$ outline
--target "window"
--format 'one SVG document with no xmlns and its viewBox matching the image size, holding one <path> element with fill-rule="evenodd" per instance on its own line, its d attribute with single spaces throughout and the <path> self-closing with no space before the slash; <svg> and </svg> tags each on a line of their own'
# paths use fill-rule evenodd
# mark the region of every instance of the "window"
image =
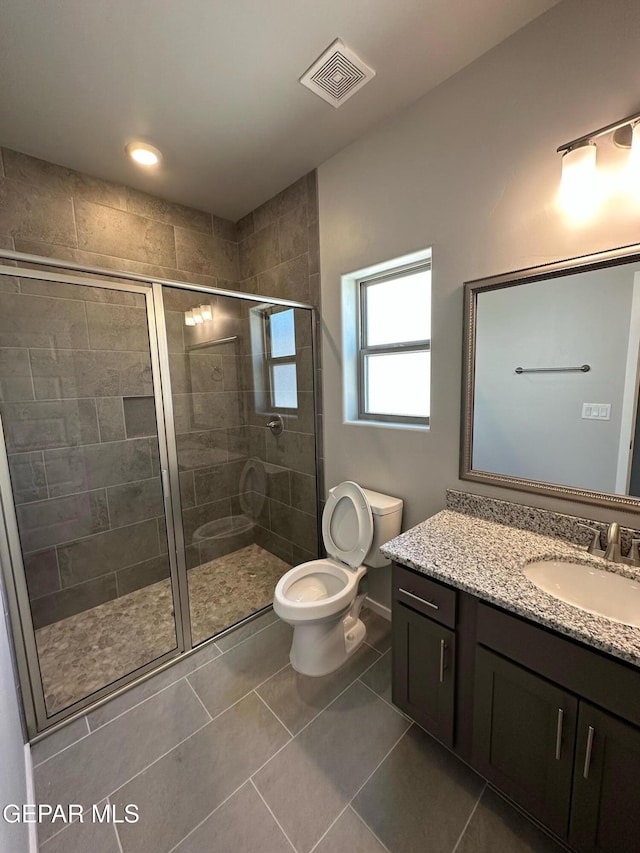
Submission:
<svg viewBox="0 0 640 853">
<path fill-rule="evenodd" d="M 297 390 L 295 323 L 294 309 L 277 309 L 265 312 L 265 327 L 266 361 L 270 399 L 270 407 L 277 410 L 287 410 L 296 409 L 298 405 Z"/>
<path fill-rule="evenodd" d="M 430 261 L 422 261 L 357 279 L 358 316 L 358 419 L 366 420 L 429 425 L 430 408 L 431 267 Z"/>
</svg>

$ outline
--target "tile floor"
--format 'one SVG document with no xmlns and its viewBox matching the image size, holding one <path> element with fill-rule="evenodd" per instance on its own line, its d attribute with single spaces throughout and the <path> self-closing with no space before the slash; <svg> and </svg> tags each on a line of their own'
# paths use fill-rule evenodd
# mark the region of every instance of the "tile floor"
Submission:
<svg viewBox="0 0 640 853">
<path fill-rule="evenodd" d="M 297 853 L 506 853 L 560 853 L 560 847 L 488 788 L 480 778 L 390 704 L 390 624 L 368 610 L 363 614 L 368 627 L 367 642 L 339 672 L 316 680 L 296 675 L 288 664 L 290 629 L 268 612 L 35 745 L 33 752 L 37 796 L 40 803 L 110 804 L 121 815 L 125 804 L 137 804 L 140 816 L 138 824 L 93 824 L 87 811 L 84 823 L 41 825 L 39 834 L 42 853 Z"/>
<path fill-rule="evenodd" d="M 177 647 L 170 580 L 166 579 L 37 630 L 36 639 L 48 713 L 52 714 Z M 190 609 L 194 645 L 270 604 L 277 581 L 290 565 L 257 545 L 253 544 L 192 569 L 188 572 Z"/>
</svg>

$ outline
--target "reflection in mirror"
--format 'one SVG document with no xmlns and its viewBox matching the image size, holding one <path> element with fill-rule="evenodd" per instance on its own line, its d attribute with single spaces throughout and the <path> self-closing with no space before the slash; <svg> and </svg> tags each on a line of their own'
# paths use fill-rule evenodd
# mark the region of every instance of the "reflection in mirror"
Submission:
<svg viewBox="0 0 640 853">
<path fill-rule="evenodd" d="M 544 484 L 556 484 L 567 489 L 640 497 L 640 420 L 638 412 L 640 333 L 640 261 L 636 255 L 627 262 L 577 271 L 568 267 L 559 276 L 557 267 L 544 277 L 544 269 L 499 278 L 470 285 L 470 342 L 475 328 L 475 348 L 471 353 L 474 387 L 468 391 L 471 445 L 466 445 L 471 479 L 487 474 Z"/>
</svg>

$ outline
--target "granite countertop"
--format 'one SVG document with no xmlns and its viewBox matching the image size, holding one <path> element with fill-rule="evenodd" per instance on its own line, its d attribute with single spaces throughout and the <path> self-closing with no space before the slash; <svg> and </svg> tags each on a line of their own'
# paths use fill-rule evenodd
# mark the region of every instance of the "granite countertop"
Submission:
<svg viewBox="0 0 640 853">
<path fill-rule="evenodd" d="M 503 608 L 640 667 L 640 628 L 630 627 L 584 611 L 545 593 L 528 580 L 522 571 L 528 562 L 543 559 L 556 559 L 582 563 L 640 580 L 640 570 L 623 564 L 614 564 L 587 553 L 584 547 L 568 543 L 556 538 L 513 527 L 450 510 L 444 510 L 388 542 L 380 550 L 389 558 Z"/>
</svg>

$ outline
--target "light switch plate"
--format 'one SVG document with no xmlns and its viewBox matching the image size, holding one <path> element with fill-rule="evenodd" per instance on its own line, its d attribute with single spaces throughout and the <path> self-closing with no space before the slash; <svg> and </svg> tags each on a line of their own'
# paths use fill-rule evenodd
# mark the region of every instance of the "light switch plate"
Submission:
<svg viewBox="0 0 640 853">
<path fill-rule="evenodd" d="M 583 403 L 582 410 L 582 419 L 610 420 L 611 416 L 611 404 L 607 403 Z"/>
</svg>

